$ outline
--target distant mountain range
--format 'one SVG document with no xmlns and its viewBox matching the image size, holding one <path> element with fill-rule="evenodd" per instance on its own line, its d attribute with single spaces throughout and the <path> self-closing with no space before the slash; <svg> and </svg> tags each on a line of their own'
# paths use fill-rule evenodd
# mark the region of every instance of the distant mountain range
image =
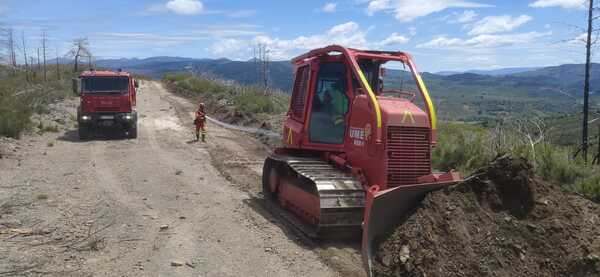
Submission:
<svg viewBox="0 0 600 277">
<path fill-rule="evenodd" d="M 118 59 L 100 60 L 96 61 L 96 66 L 106 68 L 117 69 L 119 68 L 136 73 L 150 76 L 156 79 L 162 78 L 165 73 L 176 72 L 190 72 L 213 76 L 229 80 L 233 80 L 241 84 L 253 84 L 258 82 L 258 77 L 257 64 L 253 61 L 233 61 L 225 58 L 219 59 L 196 59 L 176 57 L 153 57 L 145 59 Z M 270 63 L 269 70 L 269 82 L 271 86 L 284 90 L 290 90 L 292 81 L 292 67 L 289 61 L 275 61 Z"/>
<path fill-rule="evenodd" d="M 579 112 L 582 97 L 584 66 L 580 64 L 567 64 L 553 67 L 521 67 L 490 70 L 471 70 L 464 72 L 452 72 L 422 73 L 423 78 L 433 96 L 441 118 L 446 119 L 468 121 L 497 120 L 507 118 L 529 116 L 544 116 Z M 242 84 L 256 84 L 258 79 L 255 61 L 234 61 L 226 59 L 196 59 L 176 57 L 153 57 L 145 59 L 123 59 L 101 60 L 96 62 L 97 66 L 115 69 L 119 68 L 136 73 L 143 74 L 159 79 L 167 72 L 192 72 L 235 81 Z M 269 76 L 270 86 L 289 91 L 292 85 L 292 66 L 289 61 L 278 61 L 270 63 Z M 600 64 L 594 64 L 592 68 L 591 93 L 600 92 Z M 592 96 L 592 105 L 597 103 Z M 599 109 L 600 106 L 592 106 Z"/>
<path fill-rule="evenodd" d="M 459 74 L 466 73 L 470 73 L 482 75 L 499 76 L 504 75 L 508 75 L 536 70 L 543 67 L 512 67 L 510 68 L 504 68 L 489 70 L 478 70 L 456 71 L 445 71 L 435 72 L 435 74 L 446 76 Z"/>
</svg>

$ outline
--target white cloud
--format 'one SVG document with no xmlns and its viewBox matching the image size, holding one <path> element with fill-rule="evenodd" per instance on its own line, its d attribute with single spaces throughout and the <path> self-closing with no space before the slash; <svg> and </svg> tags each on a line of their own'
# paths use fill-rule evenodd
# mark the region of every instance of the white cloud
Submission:
<svg viewBox="0 0 600 277">
<path fill-rule="evenodd" d="M 222 39 L 215 42 L 209 49 L 214 55 L 225 56 L 236 59 L 247 59 L 251 57 L 251 52 L 252 46 L 260 43 L 266 45 L 269 50 L 270 57 L 275 60 L 288 59 L 305 51 L 333 44 L 337 44 L 353 48 L 377 48 L 409 42 L 409 39 L 398 34 L 394 33 L 385 39 L 379 42 L 370 42 L 366 37 L 368 30 L 363 29 L 356 23 L 351 21 L 341 24 L 332 27 L 323 33 L 310 35 L 299 36 L 289 39 L 276 38 L 265 35 L 259 35 L 250 40 L 234 39 Z"/>
<path fill-rule="evenodd" d="M 328 2 L 330 3 L 326 3 L 321 9 L 322 12 L 331 13 L 335 12 L 338 4 L 336 3 Z"/>
<path fill-rule="evenodd" d="M 358 31 L 360 26 L 356 23 L 351 21 L 346 23 L 337 25 L 331 28 L 328 32 L 329 35 L 336 36 L 347 34 L 350 34 L 351 32 Z"/>
<path fill-rule="evenodd" d="M 461 13 L 455 14 L 455 17 L 449 22 L 454 23 L 466 23 L 474 21 L 475 19 L 478 15 L 475 11 L 471 10 L 467 10 Z"/>
<path fill-rule="evenodd" d="M 336 25 L 321 34 L 317 34 L 301 36 L 289 39 L 274 38 L 266 35 L 259 35 L 250 40 L 232 39 L 222 39 L 214 43 L 209 49 L 214 55 L 242 59 L 250 58 L 250 53 L 253 45 L 259 44 L 265 44 L 269 50 L 270 57 L 275 60 L 288 59 L 305 51 L 333 44 L 337 44 L 353 48 L 362 48 L 377 49 L 388 46 L 392 46 L 407 43 L 410 39 L 397 33 L 393 33 L 381 41 L 373 41 L 366 38 L 369 29 L 365 30 L 360 27 L 357 23 L 351 21 L 342 24 Z"/>
<path fill-rule="evenodd" d="M 164 4 L 151 4 L 147 6 L 142 13 L 143 14 L 147 15 L 152 14 L 160 13 L 168 11 L 168 10 Z"/>
<path fill-rule="evenodd" d="M 379 45 L 384 46 L 388 46 L 402 44 L 406 43 L 410 40 L 409 39 L 403 36 L 396 33 L 392 33 L 391 35 L 379 43 Z"/>
<path fill-rule="evenodd" d="M 567 43 L 571 44 L 580 45 L 583 43 L 584 45 L 587 41 L 587 33 L 582 33 L 574 38 L 567 41 Z M 592 40 L 591 38 L 592 43 L 593 45 L 598 38 L 598 37 L 596 34 L 592 34 Z"/>
<path fill-rule="evenodd" d="M 208 26 L 203 28 L 191 31 L 190 33 L 194 35 L 207 36 L 219 38 L 224 37 L 232 37 L 253 36 L 262 35 L 263 32 L 242 26 L 222 27 L 212 27 Z"/>
<path fill-rule="evenodd" d="M 588 0 L 536 0 L 536 1 L 530 4 L 529 6 L 531 7 L 538 8 L 555 7 L 559 7 L 567 9 L 581 9 L 585 8 L 587 1 Z"/>
<path fill-rule="evenodd" d="M 465 47 L 478 48 L 493 48 L 518 45 L 523 45 L 532 43 L 541 38 L 552 34 L 549 32 L 542 33 L 538 32 L 530 32 L 526 33 L 506 34 L 483 34 L 466 39 L 454 38 L 450 38 L 443 36 L 438 37 L 428 42 L 418 45 L 417 48 L 448 49 L 456 49 Z"/>
<path fill-rule="evenodd" d="M 468 35 L 494 34 L 493 33 L 507 32 L 513 30 L 526 23 L 533 19 L 527 15 L 522 15 L 517 17 L 513 17 L 508 15 L 502 15 L 498 16 L 488 16 L 482 19 L 475 23 Z"/>
<path fill-rule="evenodd" d="M 241 10 L 237 11 L 229 12 L 228 17 L 233 18 L 238 18 L 251 17 L 256 15 L 258 11 L 254 10 Z"/>
<path fill-rule="evenodd" d="M 449 8 L 472 8 L 491 7 L 491 5 L 470 1 L 462 0 L 431 0 L 427 1 L 419 0 L 370 0 L 366 10 L 369 15 L 372 15 L 380 11 L 392 11 L 394 14 L 396 19 L 403 22 L 411 21 L 419 17 L 425 16 L 433 13 L 442 11 Z"/>
<path fill-rule="evenodd" d="M 204 7 L 201 1 L 195 0 L 170 0 L 165 5 L 167 9 L 175 13 L 183 15 L 191 15 L 198 14 L 202 12 Z"/>
<path fill-rule="evenodd" d="M 92 35 L 90 39 L 95 40 L 106 42 L 116 43 L 121 44 L 146 44 L 151 43 L 155 45 L 171 46 L 194 41 L 207 40 L 210 38 L 206 36 L 182 35 L 175 36 L 165 35 L 161 35 L 149 33 L 132 33 L 110 32 L 99 32 Z"/>
<path fill-rule="evenodd" d="M 222 39 L 216 43 L 212 45 L 210 49 L 212 53 L 218 57 L 224 57 L 239 58 L 232 55 L 231 57 L 232 53 L 239 53 L 247 50 L 250 46 L 247 42 L 242 40 L 230 38 L 231 39 Z"/>
<path fill-rule="evenodd" d="M 369 3 L 367 7 L 367 13 L 370 15 L 372 15 L 376 12 L 384 10 L 389 9 L 391 8 L 391 4 L 390 0 L 371 0 L 373 1 L 369 1 Z"/>
</svg>

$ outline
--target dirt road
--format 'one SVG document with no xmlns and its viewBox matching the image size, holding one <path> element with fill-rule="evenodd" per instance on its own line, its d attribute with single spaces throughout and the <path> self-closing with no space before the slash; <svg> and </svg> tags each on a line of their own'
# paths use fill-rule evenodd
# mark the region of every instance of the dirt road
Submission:
<svg viewBox="0 0 600 277">
<path fill-rule="evenodd" d="M 362 273 L 356 250 L 344 244 L 313 245 L 304 241 L 266 212 L 255 197 L 259 184 L 255 182 L 261 167 L 265 149 L 250 138 L 209 124 L 209 144 L 192 142 L 190 113 L 193 105 L 166 92 L 158 82 L 144 82 L 138 97 L 139 125 L 139 138 L 135 140 L 101 137 L 88 141 L 79 142 L 73 120 L 76 105 L 72 102 L 63 105 L 68 121 L 63 132 L 25 137 L 17 144 L 15 154 L 0 159 L 0 276 L 224 276 L 337 276 Z"/>
</svg>

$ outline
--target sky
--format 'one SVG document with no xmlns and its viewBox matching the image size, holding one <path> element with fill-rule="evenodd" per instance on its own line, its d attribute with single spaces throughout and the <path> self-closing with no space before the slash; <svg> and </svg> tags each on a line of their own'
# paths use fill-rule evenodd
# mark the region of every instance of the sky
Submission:
<svg viewBox="0 0 600 277">
<path fill-rule="evenodd" d="M 150 0 L 128 1 L 108 0 L 96 1 L 56 0 L 49 1 L 0 0 L 0 23 L 13 28 L 18 35 L 24 34 L 29 48 L 37 47 L 42 30 L 47 33 L 53 53 L 66 54 L 74 38 L 87 37 L 93 54 L 98 58 L 143 58 L 155 56 L 175 56 L 197 58 L 227 58 L 235 60 L 247 60 L 252 58 L 252 47 L 260 43 L 266 45 L 272 60 L 286 60 L 314 48 L 336 43 L 353 48 L 403 51 L 412 54 L 420 70 L 433 72 L 514 67 L 532 67 L 585 62 L 585 52 L 586 0 L 335 0 L 329 1 L 307 0 L 300 1 L 254 0 Z"/>
</svg>

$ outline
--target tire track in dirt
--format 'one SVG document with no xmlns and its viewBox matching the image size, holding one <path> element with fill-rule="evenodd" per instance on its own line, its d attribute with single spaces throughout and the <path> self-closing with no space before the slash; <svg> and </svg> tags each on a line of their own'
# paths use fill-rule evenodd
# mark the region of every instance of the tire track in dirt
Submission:
<svg viewBox="0 0 600 277">
<path fill-rule="evenodd" d="M 23 154 L 22 161 L 0 160 L 0 165 L 10 165 L 10 169 L 0 168 L 0 173 L 8 172 L 6 176 L 0 176 L 0 205 L 6 200 L 4 193 L 16 195 L 14 205 L 6 215 L 4 206 L 0 210 L 0 232 L 8 223 L 13 229 L 39 225 L 53 228 L 34 236 L 19 236 L 7 241 L 0 235 L 0 271 L 15 271 L 25 275 L 78 276 L 340 276 L 320 261 L 314 253 L 290 241 L 285 234 L 247 204 L 252 198 L 229 183 L 210 162 L 209 150 L 198 144 L 187 144 L 189 135 L 165 100 L 168 95 L 153 82 L 144 82 L 138 97 L 140 137 L 135 140 L 99 138 L 87 141 L 79 141 L 75 130 L 38 137 Z M 93 238 L 101 244 L 95 250 L 88 247 Z M 189 265 L 171 266 L 173 260 Z M 10 185 L 3 183 L 12 178 Z M 161 224 L 169 227 L 161 230 Z"/>
<path fill-rule="evenodd" d="M 263 162 L 268 152 L 269 148 L 251 135 L 238 131 L 226 129 L 209 121 L 208 126 L 208 139 L 207 144 L 213 166 L 228 180 L 232 182 L 237 188 L 248 193 L 253 201 L 246 203 L 252 208 L 256 210 L 264 217 L 287 233 L 298 244 L 315 252 L 324 263 L 337 271 L 343 276 L 350 276 L 362 277 L 367 276 L 362 266 L 359 241 L 317 241 L 307 238 L 296 229 L 285 222 L 276 212 L 272 211 L 273 207 L 265 202 L 260 191 L 260 186 Z M 191 131 L 195 105 L 187 100 L 171 94 L 166 98 L 175 109 L 176 114 L 184 125 L 188 125 Z M 157 89 L 165 90 L 160 84 L 156 84 Z"/>
</svg>

